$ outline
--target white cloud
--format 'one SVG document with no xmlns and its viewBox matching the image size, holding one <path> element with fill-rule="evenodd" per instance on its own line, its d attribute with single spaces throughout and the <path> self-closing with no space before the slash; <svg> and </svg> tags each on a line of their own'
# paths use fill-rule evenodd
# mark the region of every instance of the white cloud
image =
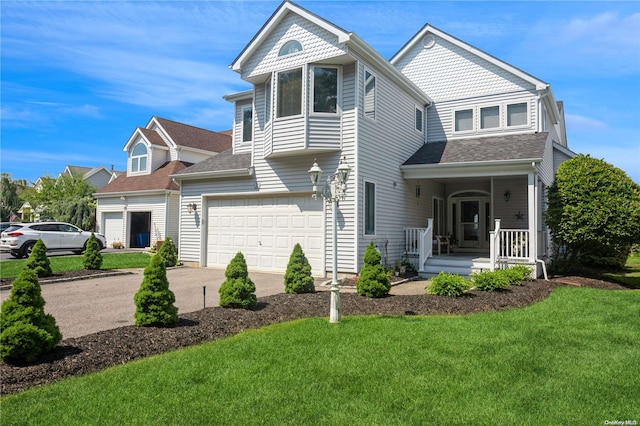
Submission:
<svg viewBox="0 0 640 426">
<path fill-rule="evenodd" d="M 607 124 L 597 119 L 592 118 L 574 114 L 565 114 L 566 127 L 575 131 L 581 131 L 600 130 L 608 128 Z"/>
</svg>

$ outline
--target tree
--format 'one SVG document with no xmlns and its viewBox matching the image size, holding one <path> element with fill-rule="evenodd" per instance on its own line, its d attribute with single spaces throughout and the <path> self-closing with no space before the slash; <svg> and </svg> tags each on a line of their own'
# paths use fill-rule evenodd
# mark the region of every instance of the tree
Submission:
<svg viewBox="0 0 640 426">
<path fill-rule="evenodd" d="M 167 267 L 175 267 L 178 263 L 177 249 L 173 241 L 170 237 L 167 237 L 162 244 L 156 255 L 161 256 L 164 260 Z"/>
<path fill-rule="evenodd" d="M 548 195 L 549 203 L 545 218 L 551 232 L 554 245 L 553 261 L 555 269 L 563 271 L 569 270 L 578 264 L 624 266 L 632 244 L 640 240 L 640 186 L 634 182 L 621 170 L 604 161 L 585 155 L 579 155 L 562 163 L 558 169 L 555 182 L 549 189 Z"/>
<path fill-rule="evenodd" d="M 357 294 L 364 296 L 377 298 L 386 296 L 389 292 L 391 288 L 391 284 L 387 275 L 381 263 L 381 256 L 376 249 L 373 240 L 368 246 L 364 255 L 364 264 L 361 270 L 359 278 L 356 284 Z"/>
<path fill-rule="evenodd" d="M 315 292 L 314 280 L 311 273 L 311 266 L 308 261 L 300 244 L 296 243 L 291 254 L 284 278 L 285 290 L 286 293 L 296 294 L 305 293 L 311 293 Z"/>
<path fill-rule="evenodd" d="M 136 306 L 136 311 L 134 317 L 136 326 L 158 326 L 162 327 L 175 325 L 179 320 L 177 307 L 174 306 L 175 300 L 175 295 L 169 288 L 169 283 L 166 274 L 166 269 L 164 261 L 161 256 L 152 256 L 150 263 L 144 270 L 144 277 L 139 290 L 134 297 L 134 302 Z"/>
<path fill-rule="evenodd" d="M 241 308 L 248 309 L 253 308 L 256 304 L 257 298 L 254 293 L 256 289 L 255 285 L 249 277 L 246 262 L 242 253 L 238 252 L 234 258 L 230 262 L 225 271 L 226 280 L 222 284 L 219 290 L 220 300 L 220 306 L 227 308 Z"/>
<path fill-rule="evenodd" d="M 0 179 L 0 221 L 9 221 L 10 219 L 11 212 L 15 212 L 20 209 L 23 203 L 21 201 L 19 196 L 25 189 L 27 185 L 25 180 L 12 180 L 10 174 L 6 173 L 2 173 Z"/>
<path fill-rule="evenodd" d="M 85 252 L 83 258 L 83 265 L 85 269 L 92 270 L 100 270 L 103 260 L 102 254 L 100 252 L 100 244 L 94 234 L 92 232 L 90 238 L 87 240 Z"/>
<path fill-rule="evenodd" d="M 82 176 L 64 174 L 56 178 L 42 177 L 37 188 L 31 188 L 24 193 L 22 198 L 30 204 L 35 210 L 36 206 L 41 213 L 41 217 L 58 221 L 71 223 L 85 230 L 93 228 L 96 206 L 92 194 L 97 190 L 87 182 Z"/>
<path fill-rule="evenodd" d="M 25 269 L 29 269 L 34 271 L 38 277 L 47 277 L 52 275 L 53 273 L 52 269 L 50 265 L 50 261 L 46 254 L 47 248 L 43 241 L 40 238 L 33 247 L 30 255 L 25 266 Z"/>
<path fill-rule="evenodd" d="M 41 355 L 50 351 L 62 340 L 62 336 L 53 316 L 44 313 L 45 302 L 41 294 L 41 290 L 36 273 L 32 270 L 25 268 L 13 282 L 11 292 L 7 300 L 3 301 L 0 313 L 0 357 L 6 361 L 22 361 L 31 362 L 36 360 Z"/>
</svg>

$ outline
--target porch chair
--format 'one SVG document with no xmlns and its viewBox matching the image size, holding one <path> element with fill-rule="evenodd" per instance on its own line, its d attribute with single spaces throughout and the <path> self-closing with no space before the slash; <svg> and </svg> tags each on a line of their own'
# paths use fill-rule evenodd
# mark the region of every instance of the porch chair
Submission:
<svg viewBox="0 0 640 426">
<path fill-rule="evenodd" d="M 438 250 L 437 251 L 438 256 L 439 255 L 441 254 L 441 250 L 443 246 L 446 246 L 447 252 L 447 254 L 450 254 L 450 240 L 449 236 L 445 235 L 434 235 L 433 240 L 434 251 Z"/>
</svg>

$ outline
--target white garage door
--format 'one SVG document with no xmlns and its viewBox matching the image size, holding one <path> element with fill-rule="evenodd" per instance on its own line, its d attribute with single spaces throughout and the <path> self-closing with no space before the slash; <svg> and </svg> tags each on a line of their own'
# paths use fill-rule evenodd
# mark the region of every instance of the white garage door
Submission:
<svg viewBox="0 0 640 426">
<path fill-rule="evenodd" d="M 268 197 L 236 199 L 211 199 L 208 204 L 207 267 L 226 267 L 239 250 L 245 257 L 249 270 L 263 271 L 284 272 L 294 245 L 300 243 L 312 267 L 312 274 L 323 275 L 323 225 L 322 200 L 313 200 L 309 195 L 302 197 Z"/>
<path fill-rule="evenodd" d="M 105 237 L 109 246 L 115 241 L 119 241 L 124 243 L 123 234 L 123 212 L 106 212 L 102 214 L 104 226 L 103 228 Z"/>
</svg>

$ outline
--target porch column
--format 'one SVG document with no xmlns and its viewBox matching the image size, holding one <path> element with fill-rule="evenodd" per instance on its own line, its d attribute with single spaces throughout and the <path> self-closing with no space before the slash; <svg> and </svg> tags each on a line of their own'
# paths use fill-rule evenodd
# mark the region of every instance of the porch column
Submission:
<svg viewBox="0 0 640 426">
<path fill-rule="evenodd" d="M 536 187 L 536 175 L 535 170 L 528 173 L 528 225 L 529 235 L 528 239 L 529 245 L 529 263 L 535 263 L 537 256 L 537 226 L 536 222 L 537 218 L 537 211 L 536 204 L 537 206 Z"/>
</svg>

